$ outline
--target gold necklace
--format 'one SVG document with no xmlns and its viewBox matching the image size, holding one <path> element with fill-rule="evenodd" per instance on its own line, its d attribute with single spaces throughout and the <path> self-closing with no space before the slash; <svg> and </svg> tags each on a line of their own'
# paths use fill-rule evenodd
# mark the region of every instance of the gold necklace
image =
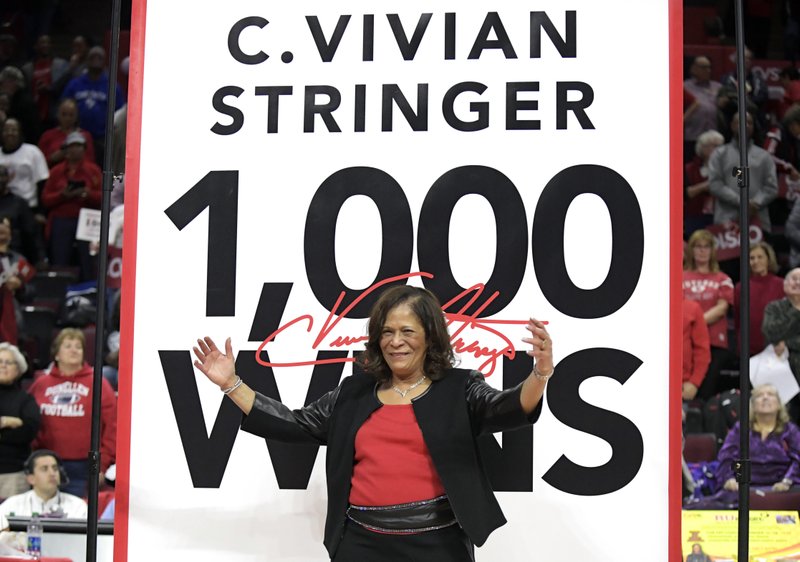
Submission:
<svg viewBox="0 0 800 562">
<path fill-rule="evenodd" d="M 427 377 L 424 374 L 420 379 L 407 388 L 406 390 L 402 390 L 395 385 L 392 385 L 391 389 L 397 393 L 404 399 L 408 393 L 420 385 L 425 381 Z"/>
</svg>

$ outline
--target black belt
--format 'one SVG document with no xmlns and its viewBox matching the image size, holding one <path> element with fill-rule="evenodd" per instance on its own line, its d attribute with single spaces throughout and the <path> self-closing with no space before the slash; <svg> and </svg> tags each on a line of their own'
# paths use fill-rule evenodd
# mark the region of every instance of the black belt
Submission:
<svg viewBox="0 0 800 562">
<path fill-rule="evenodd" d="M 401 534 L 418 533 L 440 529 L 457 523 L 456 519 L 445 494 L 436 498 L 408 503 L 384 506 L 362 506 L 350 505 L 346 513 L 348 518 L 358 524 L 370 530 L 386 533 L 396 533 Z"/>
</svg>

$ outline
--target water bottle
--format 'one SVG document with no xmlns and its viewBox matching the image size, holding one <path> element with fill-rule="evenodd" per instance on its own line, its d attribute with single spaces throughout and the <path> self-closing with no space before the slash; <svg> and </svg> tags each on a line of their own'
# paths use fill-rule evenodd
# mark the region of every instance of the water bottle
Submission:
<svg viewBox="0 0 800 562">
<path fill-rule="evenodd" d="M 33 513 L 27 525 L 27 546 L 26 553 L 38 561 L 41 557 L 42 537 L 43 529 L 41 521 L 38 513 Z"/>
</svg>

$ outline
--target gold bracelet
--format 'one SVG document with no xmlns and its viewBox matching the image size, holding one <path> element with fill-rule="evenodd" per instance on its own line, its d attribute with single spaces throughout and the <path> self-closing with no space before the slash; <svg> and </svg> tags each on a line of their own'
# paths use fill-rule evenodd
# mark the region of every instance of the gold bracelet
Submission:
<svg viewBox="0 0 800 562">
<path fill-rule="evenodd" d="M 545 375 L 538 371 L 538 369 L 536 363 L 534 363 L 533 369 L 533 373 L 536 378 L 543 381 L 546 381 L 553 376 L 554 372 L 554 366 L 553 368 L 549 374 Z"/>
<path fill-rule="evenodd" d="M 221 389 L 222 392 L 227 395 L 229 394 L 238 388 L 243 382 L 242 378 L 237 375 L 237 380 L 231 387 L 223 389 Z"/>
</svg>

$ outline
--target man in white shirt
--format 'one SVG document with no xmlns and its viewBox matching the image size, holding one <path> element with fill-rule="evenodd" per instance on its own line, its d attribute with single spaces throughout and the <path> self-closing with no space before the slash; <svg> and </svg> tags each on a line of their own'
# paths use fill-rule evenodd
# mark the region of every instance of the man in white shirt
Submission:
<svg viewBox="0 0 800 562">
<path fill-rule="evenodd" d="M 29 517 L 36 513 L 43 517 L 53 517 L 86 519 L 88 510 L 86 503 L 79 497 L 60 491 L 59 487 L 66 478 L 59 456 L 51 450 L 42 449 L 34 452 L 26 462 L 24 467 L 27 481 L 33 487 L 30 491 L 10 497 L 0 504 L 0 530 L 7 530 L 9 526 L 7 516 L 11 515 L 23 517 Z"/>
</svg>

